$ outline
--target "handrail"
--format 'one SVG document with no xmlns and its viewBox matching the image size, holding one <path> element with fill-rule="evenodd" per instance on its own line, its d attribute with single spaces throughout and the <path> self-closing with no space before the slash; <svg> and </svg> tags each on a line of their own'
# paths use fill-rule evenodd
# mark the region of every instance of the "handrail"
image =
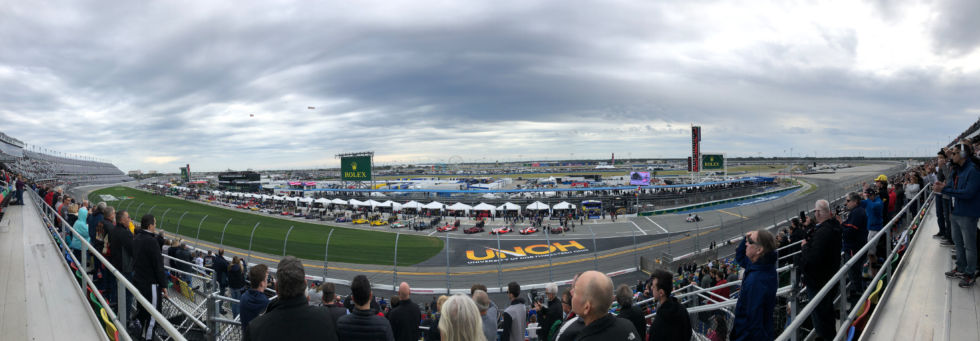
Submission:
<svg viewBox="0 0 980 341">
<path fill-rule="evenodd" d="M 138 289 L 123 276 L 111 263 L 71 226 L 50 206 L 45 203 L 35 191 L 25 189 L 25 192 L 29 192 L 36 205 L 44 211 L 42 219 L 50 221 L 47 215 L 53 216 L 62 226 L 66 226 L 66 230 L 73 234 L 73 238 L 77 239 L 89 254 L 99 260 L 102 264 L 118 282 L 124 285 L 124 289 L 133 293 L 133 297 L 155 320 L 160 327 L 176 340 L 187 340 L 167 319 L 160 311 L 156 310 L 154 306 L 142 296 Z M 132 340 L 126 331 L 125 326 L 111 309 L 106 309 L 107 313 L 118 327 L 120 334 L 124 339 Z M 110 307 L 99 291 L 93 290 L 102 307 Z M 83 278 L 87 284 L 95 288 L 94 284 L 86 274 Z M 67 244 L 60 234 L 52 234 L 57 236 L 59 241 L 68 248 Z M 69 252 L 70 257 L 78 264 L 83 264 L 74 257 L 74 253 Z"/>
<path fill-rule="evenodd" d="M 213 279 L 206 277 L 202 276 L 199 274 L 192 273 L 181 270 L 168 266 L 164 266 L 164 268 L 172 272 L 175 272 L 190 276 L 201 280 L 209 282 Z"/>
<path fill-rule="evenodd" d="M 842 266 L 819 292 L 798 312 L 796 316 L 775 340 L 784 341 L 790 339 L 815 309 L 817 304 L 823 300 L 837 284 L 840 280 L 844 278 L 853 266 L 860 261 L 863 263 L 864 257 L 871 248 L 877 246 L 877 244 L 882 237 L 888 235 L 891 228 L 898 223 L 904 213 L 928 191 L 931 192 L 930 188 L 922 188 L 918 194 L 910 201 L 857 252 Z M 887 270 L 887 266 L 882 266 L 872 283 L 880 279 L 884 275 L 883 271 Z M 871 286 L 866 290 L 859 302 L 861 302 L 869 297 Z M 843 329 L 838 330 L 838 336 L 840 336 L 842 330 L 846 331 L 849 324 L 844 323 Z M 890 258 L 897 249 L 896 247 L 889 255 Z M 855 315 L 856 309 L 849 315 Z M 927 205 L 922 205 L 923 209 Z"/>
<path fill-rule="evenodd" d="M 200 269 L 206 272 L 214 273 L 214 270 L 209 268 L 198 265 L 195 263 L 188 262 L 162 253 L 163 257 L 171 260 L 172 261 L 177 261 L 191 266 L 197 269 Z"/>
</svg>

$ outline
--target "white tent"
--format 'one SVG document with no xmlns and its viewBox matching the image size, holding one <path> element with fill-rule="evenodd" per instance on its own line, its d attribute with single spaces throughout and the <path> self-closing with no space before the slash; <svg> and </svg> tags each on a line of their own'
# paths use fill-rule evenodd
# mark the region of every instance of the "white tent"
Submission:
<svg viewBox="0 0 980 341">
<path fill-rule="evenodd" d="M 284 200 L 284 197 L 278 196 L 273 196 L 272 199 L 276 201 L 280 201 Z"/>
<path fill-rule="evenodd" d="M 242 197 L 245 195 L 242 193 L 234 193 L 233 195 L 237 196 L 238 197 Z"/>
<path fill-rule="evenodd" d="M 331 205 L 332 204 L 339 205 L 347 205 L 348 203 L 347 201 L 337 198 L 330 200 Z"/>
<path fill-rule="evenodd" d="M 331 200 L 330 200 L 326 198 L 319 198 L 314 201 L 317 203 L 323 204 L 325 205 L 331 203 Z"/>
<path fill-rule="evenodd" d="M 310 197 L 303 197 L 299 199 L 300 202 L 307 203 L 307 204 L 310 203 L 314 202 L 314 199 Z"/>
<path fill-rule="evenodd" d="M 461 210 L 466 212 L 467 213 L 473 208 L 472 206 L 461 203 L 454 203 L 456 204 L 451 205 L 446 209 L 450 210 L 459 211 Z"/>
<path fill-rule="evenodd" d="M 262 194 L 264 195 L 261 195 L 261 199 L 264 200 L 268 200 L 273 198 L 274 197 L 266 194 Z"/>
<path fill-rule="evenodd" d="M 406 208 L 419 209 L 424 207 L 425 206 L 415 201 L 410 201 L 406 203 L 402 205 L 401 204 L 402 208 Z"/>
<path fill-rule="evenodd" d="M 348 203 L 352 206 L 358 207 L 356 206 L 370 206 L 356 199 L 350 199 Z"/>
<path fill-rule="evenodd" d="M 392 208 L 393 212 L 398 212 L 402 210 L 402 204 L 400 204 L 396 202 L 392 202 Z"/>
<path fill-rule="evenodd" d="M 496 208 L 498 209 L 496 210 L 503 211 L 516 211 L 520 212 L 520 206 L 509 202 L 508 202 Z"/>
<path fill-rule="evenodd" d="M 430 203 L 423 206 L 423 208 L 428 209 L 435 209 L 444 210 L 444 204 L 440 203 L 436 201 L 434 201 Z"/>
<path fill-rule="evenodd" d="M 378 206 L 381 203 L 371 199 L 368 200 L 364 202 L 365 206 L 369 206 L 373 208 Z"/>
<path fill-rule="evenodd" d="M 492 213 L 490 214 L 495 214 L 496 210 L 496 207 L 492 205 L 484 203 L 481 202 L 481 203 L 473 207 L 473 210 L 478 211 L 489 211 Z"/>
<path fill-rule="evenodd" d="M 379 203 L 374 206 L 379 207 L 393 207 L 393 203 L 394 204 L 396 203 L 390 200 L 387 200 L 387 201 Z"/>
<path fill-rule="evenodd" d="M 525 207 L 528 210 L 548 210 L 550 206 L 546 204 L 537 201 Z"/>
<path fill-rule="evenodd" d="M 498 196 L 492 193 L 486 193 L 481 196 L 481 198 L 490 199 L 497 199 L 498 197 Z"/>
<path fill-rule="evenodd" d="M 563 201 L 553 206 L 553 209 L 558 210 L 571 209 L 575 209 L 576 205 L 568 203 Z"/>
<path fill-rule="evenodd" d="M 385 197 L 386 195 L 384 193 L 378 192 L 371 192 L 370 195 L 372 197 Z"/>
</svg>

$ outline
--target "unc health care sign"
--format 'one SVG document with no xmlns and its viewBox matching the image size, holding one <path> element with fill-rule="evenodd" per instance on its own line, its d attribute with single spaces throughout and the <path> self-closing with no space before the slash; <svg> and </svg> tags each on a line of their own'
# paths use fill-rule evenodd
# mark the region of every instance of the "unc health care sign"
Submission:
<svg viewBox="0 0 980 341">
<path fill-rule="evenodd" d="M 725 166 L 724 154 L 702 154 L 702 170 L 724 170 Z"/>
<path fill-rule="evenodd" d="M 372 181 L 371 164 L 371 156 L 356 156 L 354 157 L 345 157 L 341 158 L 341 177 L 343 181 Z"/>
<path fill-rule="evenodd" d="M 519 261 L 523 261 L 537 259 L 547 259 L 549 255 L 556 256 L 560 256 L 579 253 L 590 252 L 587 248 L 577 240 L 565 240 L 563 241 L 553 241 L 549 244 L 547 241 L 530 242 L 520 243 L 523 245 L 512 245 L 498 249 L 493 247 L 467 248 L 465 251 L 466 264 L 470 265 L 487 264 L 495 263 L 499 260 L 504 262 Z"/>
</svg>

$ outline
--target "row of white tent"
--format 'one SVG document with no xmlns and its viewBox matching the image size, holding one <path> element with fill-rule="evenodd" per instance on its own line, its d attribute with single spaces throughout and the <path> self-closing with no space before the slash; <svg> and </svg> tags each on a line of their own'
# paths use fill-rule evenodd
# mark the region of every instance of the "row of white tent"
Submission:
<svg viewBox="0 0 980 341">
<path fill-rule="evenodd" d="M 442 203 L 435 201 L 425 204 L 413 201 L 402 204 L 390 200 L 382 202 L 372 200 L 362 201 L 355 199 L 351 200 L 319 198 L 280 196 L 246 193 L 214 191 L 212 194 L 243 198 L 254 198 L 262 200 L 285 201 L 308 204 L 313 203 L 339 205 L 358 207 L 379 207 L 392 208 L 394 212 L 404 209 L 422 209 L 460 211 L 488 211 L 492 212 L 501 211 L 521 211 L 522 206 L 508 202 L 498 206 L 482 203 L 473 206 L 461 203 L 456 203 L 448 206 Z M 523 208 L 527 210 L 554 210 L 575 209 L 576 205 L 565 202 L 561 202 L 553 206 L 537 201 Z"/>
</svg>

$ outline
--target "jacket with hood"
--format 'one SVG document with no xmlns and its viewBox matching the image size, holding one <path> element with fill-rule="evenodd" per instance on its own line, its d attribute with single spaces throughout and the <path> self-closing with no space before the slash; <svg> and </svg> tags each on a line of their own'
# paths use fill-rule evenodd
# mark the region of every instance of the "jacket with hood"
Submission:
<svg viewBox="0 0 980 341">
<path fill-rule="evenodd" d="M 254 289 L 248 289 L 240 298 L 240 320 L 243 329 L 247 329 L 249 323 L 264 312 L 269 304 L 269 299 L 265 294 Z"/>
<path fill-rule="evenodd" d="M 883 227 L 884 217 L 884 209 L 883 204 L 879 197 L 875 199 L 866 199 L 861 201 L 861 206 L 865 208 L 866 215 L 868 224 L 867 229 L 874 232 L 880 231 Z"/>
<path fill-rule="evenodd" d="M 85 242 L 90 242 L 89 234 L 89 230 L 87 222 L 87 217 L 88 213 L 87 209 L 81 208 L 78 212 L 78 218 L 75 222 L 72 228 L 81 236 L 87 241 Z M 71 248 L 77 250 L 81 250 L 82 246 L 80 240 L 73 235 L 70 245 Z"/>
<path fill-rule="evenodd" d="M 954 199 L 954 205 L 951 214 L 953 215 L 971 217 L 980 217 L 980 198 L 977 194 L 980 189 L 980 173 L 972 161 L 967 160 L 963 167 L 956 165 L 954 167 L 954 171 L 951 177 L 947 179 L 945 187 L 941 190 L 941 194 L 948 195 Z"/>
<path fill-rule="evenodd" d="M 90 241 L 96 239 L 97 229 L 97 223 L 103 221 L 103 214 L 100 212 L 93 214 L 89 214 L 86 220 L 89 227 L 88 235 Z"/>
<path fill-rule="evenodd" d="M 751 262 L 745 254 L 746 242 L 744 238 L 736 249 L 736 262 L 744 269 L 744 277 L 741 287 L 740 296 L 736 304 L 735 317 L 729 338 L 734 341 L 755 340 L 774 340 L 774 329 L 773 314 L 776 301 L 777 280 L 776 265 L 777 256 L 775 251 L 764 254 L 756 263 Z"/>
</svg>

